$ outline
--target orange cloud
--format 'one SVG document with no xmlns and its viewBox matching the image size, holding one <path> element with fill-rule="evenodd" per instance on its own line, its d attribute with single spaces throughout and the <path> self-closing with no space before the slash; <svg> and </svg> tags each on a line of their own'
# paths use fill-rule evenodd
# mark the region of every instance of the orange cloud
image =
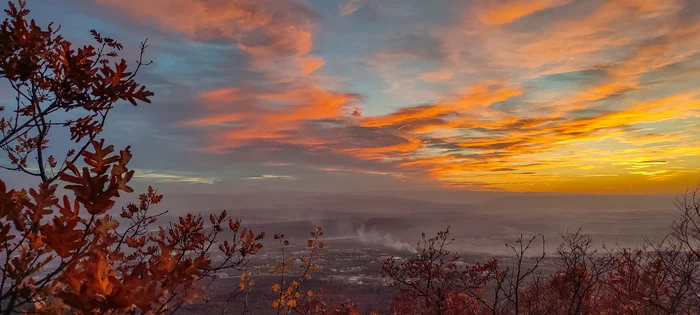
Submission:
<svg viewBox="0 0 700 315">
<path fill-rule="evenodd" d="M 150 21 L 168 31 L 181 33 L 196 41 L 207 41 L 224 38 L 236 44 L 238 48 L 248 53 L 251 57 L 253 66 L 267 70 L 276 70 L 277 76 L 284 74 L 292 76 L 309 74 L 323 65 L 321 57 L 309 55 L 313 47 L 314 13 L 303 2 L 294 0 L 284 1 L 261 0 L 257 1 L 233 0 L 212 1 L 200 0 L 151 0 L 147 1 L 131 0 L 98 0 L 99 3 L 118 9 L 139 20 Z"/>
<path fill-rule="evenodd" d="M 369 160 L 378 160 L 391 158 L 392 159 L 408 157 L 412 155 L 418 150 L 426 147 L 420 139 L 407 139 L 405 142 L 393 145 L 376 147 L 357 147 L 342 149 L 337 149 L 338 152 L 349 154 L 362 159 Z"/>
<path fill-rule="evenodd" d="M 465 115 L 470 113 L 476 115 L 483 115 L 485 110 L 492 104 L 506 100 L 521 94 L 523 90 L 517 89 L 513 89 L 486 83 L 480 83 L 469 88 L 466 94 L 454 100 L 434 105 L 426 105 L 402 109 L 394 113 L 385 116 L 373 117 L 368 118 L 361 122 L 361 126 L 372 127 L 378 127 L 395 126 L 399 128 L 405 127 L 409 124 L 423 120 L 428 121 L 444 118 L 452 113 Z M 433 123 L 429 122 L 421 124 L 420 128 L 426 132 L 430 130 Z"/>
<path fill-rule="evenodd" d="M 218 128 L 210 137 L 218 142 L 207 146 L 207 150 L 218 150 L 237 147 L 258 140 L 274 140 L 282 143 L 316 145 L 325 144 L 326 140 L 314 139 L 312 135 L 294 134 L 289 132 L 299 130 L 303 122 L 328 119 L 340 119 L 346 117 L 346 108 L 359 99 L 357 95 L 327 91 L 314 86 L 307 86 L 279 92 L 252 91 L 244 92 L 239 89 L 226 88 L 204 92 L 201 96 L 202 102 L 215 102 L 206 107 L 217 109 L 201 117 L 182 122 L 181 125 L 195 127 L 211 127 L 226 123 L 237 123 L 227 129 Z M 240 102 L 247 104 L 247 109 L 240 109 Z M 236 98 L 227 98 L 232 93 L 236 94 Z"/>
<path fill-rule="evenodd" d="M 311 57 L 306 57 L 301 60 L 302 73 L 305 75 L 308 75 L 312 73 L 323 66 L 326 62 L 322 58 L 310 56 Z"/>
<path fill-rule="evenodd" d="M 230 101 L 228 102 L 239 100 L 241 95 L 243 94 L 240 88 L 234 87 L 230 87 L 228 88 L 224 88 L 207 91 L 202 93 L 201 97 L 205 103 L 218 103 L 224 101 Z"/>
<path fill-rule="evenodd" d="M 230 114 L 222 114 L 195 119 L 181 122 L 181 126 L 199 127 L 204 126 L 209 126 L 240 121 L 244 118 L 244 115 L 236 113 L 232 113 Z"/>
<path fill-rule="evenodd" d="M 497 1 L 483 1 L 481 6 L 476 9 L 480 19 L 483 23 L 490 24 L 508 24 L 521 18 L 546 9 L 570 3 L 572 0 L 508 0 L 504 1 L 501 0 Z"/>
<path fill-rule="evenodd" d="M 524 27 L 530 31 L 484 24 L 480 19 L 460 18 L 453 25 L 433 28 L 430 33 L 440 40 L 440 46 L 445 58 L 443 67 L 449 68 L 455 73 L 479 73 L 495 70 L 530 78 L 537 75 L 584 70 L 613 64 L 631 48 L 650 44 L 652 38 L 662 39 L 665 34 L 679 33 L 687 25 L 679 25 L 677 16 L 683 9 L 683 3 L 677 0 L 661 1 L 574 1 L 535 0 L 531 1 L 480 1 L 460 16 L 499 16 L 498 12 L 524 12 L 566 4 L 566 16 L 554 15 L 544 15 L 537 21 L 529 19 Z M 683 46 L 686 51 L 697 51 L 697 43 Z M 506 22 L 512 18 L 495 19 L 491 22 Z M 513 10 L 501 9 L 513 5 Z M 531 26 L 537 26 L 535 31 L 531 30 Z M 519 18 L 522 14 L 514 14 Z"/>
</svg>

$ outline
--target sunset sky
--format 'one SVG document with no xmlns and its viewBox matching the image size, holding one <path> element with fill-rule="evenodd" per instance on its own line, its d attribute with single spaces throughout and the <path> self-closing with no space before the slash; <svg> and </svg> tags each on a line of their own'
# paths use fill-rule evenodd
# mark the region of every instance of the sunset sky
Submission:
<svg viewBox="0 0 700 315">
<path fill-rule="evenodd" d="M 152 104 L 132 108 L 125 106 L 114 114 L 106 133 L 118 145 L 131 144 L 140 180 L 173 191 L 292 190 L 379 190 L 442 189 L 590 193 L 677 193 L 700 179 L 700 0 L 513 0 L 507 1 L 337 0 L 29 0 L 32 16 L 42 24 L 55 21 L 69 40 L 88 44 L 92 28 L 124 42 L 126 60 L 134 62 L 141 39 L 149 38 L 147 58 L 155 63 L 142 71 L 139 80 L 156 93 Z"/>
</svg>

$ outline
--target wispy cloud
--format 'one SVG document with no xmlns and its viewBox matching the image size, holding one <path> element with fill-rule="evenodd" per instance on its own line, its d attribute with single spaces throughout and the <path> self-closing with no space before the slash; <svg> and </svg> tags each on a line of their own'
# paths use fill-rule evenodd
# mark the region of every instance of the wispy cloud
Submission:
<svg viewBox="0 0 700 315">
<path fill-rule="evenodd" d="M 362 1 L 363 0 L 347 0 L 343 3 L 338 3 L 338 7 L 340 15 L 342 16 L 346 16 L 351 14 L 358 10 Z"/>
<path fill-rule="evenodd" d="M 190 183 L 195 184 L 213 184 L 221 180 L 220 178 L 207 176 L 191 172 L 173 171 L 153 170 L 135 169 L 135 173 L 134 178 L 139 179 L 156 182 Z"/>
<path fill-rule="evenodd" d="M 295 179 L 295 176 L 283 175 L 267 174 L 263 174 L 261 175 L 242 177 L 242 179 L 249 180 L 288 180 Z"/>
</svg>

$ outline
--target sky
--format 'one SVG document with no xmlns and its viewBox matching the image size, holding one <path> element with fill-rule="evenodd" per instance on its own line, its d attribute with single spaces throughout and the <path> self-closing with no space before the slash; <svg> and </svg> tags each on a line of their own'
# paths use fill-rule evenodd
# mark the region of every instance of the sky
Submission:
<svg viewBox="0 0 700 315">
<path fill-rule="evenodd" d="M 430 189 L 488 191 L 624 194 L 676 194 L 700 180 L 700 1 L 692 0 L 434 0 L 29 0 L 29 9 L 40 24 L 56 21 L 67 38 L 77 43 L 89 43 L 91 28 L 125 43 L 124 58 L 134 62 L 140 41 L 148 37 L 147 59 L 154 62 L 140 72 L 138 80 L 156 93 L 151 104 L 120 106 L 109 122 L 104 136 L 117 146 L 131 144 L 138 181 L 171 191 L 221 192 L 275 190 L 358 191 Z"/>
</svg>

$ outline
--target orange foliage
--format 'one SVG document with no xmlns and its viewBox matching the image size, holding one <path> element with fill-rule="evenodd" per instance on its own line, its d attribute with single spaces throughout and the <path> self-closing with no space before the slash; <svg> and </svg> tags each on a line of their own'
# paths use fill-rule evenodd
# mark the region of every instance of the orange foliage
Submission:
<svg viewBox="0 0 700 315">
<path fill-rule="evenodd" d="M 0 119 L 0 145 L 11 163 L 3 169 L 23 172 L 41 179 L 37 188 L 10 190 L 0 179 L 0 253 L 4 258 L 0 286 L 0 312 L 85 313 L 153 313 L 172 312 L 183 304 L 206 295 L 196 283 L 220 270 L 239 270 L 248 256 L 256 253 L 263 247 L 259 242 L 265 235 L 253 233 L 224 212 L 210 216 L 206 227 L 202 216 L 189 214 L 153 233 L 148 231 L 161 214 L 151 214 L 150 206 L 160 203 L 163 197 L 152 188 L 140 195 L 138 203 L 130 203 L 120 211 L 122 226 L 111 214 L 119 194 L 134 192 L 129 183 L 135 173 L 127 166 L 132 156 L 129 147 L 118 152 L 103 140 L 97 140 L 109 112 L 118 101 L 147 102 L 153 94 L 133 80 L 139 68 L 147 64 L 140 59 L 132 72 L 123 59 L 113 63 L 122 47 L 121 43 L 91 31 L 98 45 L 75 48 L 49 25 L 45 30 L 25 18 L 30 13 L 23 1 L 9 2 L 8 17 L 0 26 L 0 76 L 8 81 L 17 94 L 16 109 Z M 70 148 L 62 160 L 47 154 L 49 129 L 55 126 L 66 126 L 76 147 Z M 233 232 L 232 238 L 218 245 L 223 260 L 214 264 L 209 257 L 217 248 L 218 237 L 225 229 Z M 59 111 L 85 116 L 58 122 L 55 113 Z M 71 194 L 57 197 L 58 182 Z M 141 57 L 146 47 L 145 41 L 141 46 Z M 80 157 L 85 166 L 77 166 Z"/>
</svg>

